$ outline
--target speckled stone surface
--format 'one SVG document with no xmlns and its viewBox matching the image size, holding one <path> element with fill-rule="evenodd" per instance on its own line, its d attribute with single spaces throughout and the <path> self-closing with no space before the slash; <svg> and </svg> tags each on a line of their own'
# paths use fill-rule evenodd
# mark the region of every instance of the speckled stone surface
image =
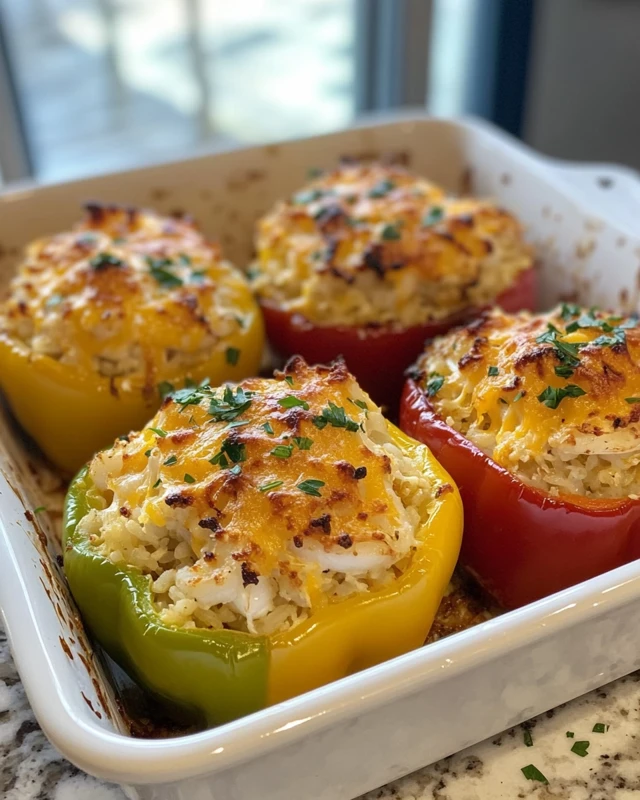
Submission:
<svg viewBox="0 0 640 800">
<path fill-rule="evenodd" d="M 539 800 L 626 800 L 640 797 L 640 673 L 636 673 L 551 712 L 366 795 L 362 800 L 510 800 L 533 797 Z M 115 786 L 102 783 L 82 773 L 63 759 L 47 741 L 34 719 L 13 664 L 3 632 L 0 627 L 0 799 L 5 800 L 125 800 L 125 795 Z M 533 764 L 549 782 L 527 780 L 520 769 Z M 583 757 L 571 751 L 572 745 L 582 752 L 586 747 L 576 742 L 590 742 Z M 609 727 L 605 733 L 593 732 L 597 724 Z M 575 733 L 573 738 L 567 738 L 567 731 Z"/>
</svg>

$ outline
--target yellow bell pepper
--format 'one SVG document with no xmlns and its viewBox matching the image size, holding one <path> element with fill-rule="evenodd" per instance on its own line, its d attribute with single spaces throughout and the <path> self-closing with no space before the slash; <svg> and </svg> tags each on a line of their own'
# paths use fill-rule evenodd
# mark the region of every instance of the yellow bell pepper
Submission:
<svg viewBox="0 0 640 800">
<path fill-rule="evenodd" d="M 65 507 L 64 567 L 67 578 L 84 620 L 97 642 L 147 690 L 213 726 L 294 696 L 423 645 L 457 560 L 462 534 L 462 504 L 455 484 L 429 451 L 388 422 L 389 431 L 395 444 L 419 464 L 437 490 L 436 498 L 423 508 L 417 537 L 419 545 L 402 574 L 384 588 L 332 601 L 288 632 L 264 636 L 229 630 L 183 629 L 164 624 L 152 604 L 150 578 L 134 568 L 114 564 L 95 550 L 78 529 L 80 520 L 99 503 L 85 468 L 71 485 Z"/>
</svg>

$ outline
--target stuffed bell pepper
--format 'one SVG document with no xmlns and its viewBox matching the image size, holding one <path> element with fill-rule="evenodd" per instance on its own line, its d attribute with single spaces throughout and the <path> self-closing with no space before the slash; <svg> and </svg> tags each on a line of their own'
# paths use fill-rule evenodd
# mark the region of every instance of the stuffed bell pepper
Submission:
<svg viewBox="0 0 640 800">
<path fill-rule="evenodd" d="M 159 216 L 155 212 L 89 204 L 83 221 L 71 230 L 31 243 L 5 300 L 0 303 L 0 386 L 20 423 L 55 464 L 74 473 L 94 452 L 120 435 L 143 425 L 159 406 L 162 391 L 188 380 L 237 380 L 257 371 L 264 341 L 261 314 L 242 275 L 222 259 L 218 248 L 207 241 L 190 219 Z"/>
<path fill-rule="evenodd" d="M 401 428 L 426 444 L 458 483 L 465 507 L 465 532 L 460 561 L 505 608 L 517 607 L 640 557 L 640 329 L 637 318 L 564 305 L 549 313 L 510 315 L 497 310 L 432 342 L 426 348 L 406 384 L 400 410 Z"/>
<path fill-rule="evenodd" d="M 273 379 L 251 378 L 234 387 L 182 389 L 169 396 L 148 426 L 97 455 L 72 483 L 66 503 L 64 569 L 81 614 L 95 639 L 131 676 L 156 697 L 197 716 L 210 725 L 241 716 L 420 646 L 425 640 L 459 554 L 463 510 L 456 487 L 425 446 L 408 438 L 386 420 L 343 365 L 310 368 L 299 358 Z"/>
<path fill-rule="evenodd" d="M 397 407 L 404 371 L 420 354 L 425 340 L 449 329 L 453 324 L 472 317 L 478 308 L 497 303 L 511 311 L 534 308 L 534 276 L 531 251 L 523 238 L 521 226 L 513 216 L 486 200 L 448 197 L 439 187 L 399 167 L 375 163 L 347 163 L 317 178 L 286 201 L 279 204 L 259 222 L 256 239 L 257 258 L 251 269 L 252 283 L 263 309 L 268 339 L 282 355 L 301 354 L 311 363 L 327 363 L 341 353 L 361 384 L 378 402 Z"/>
</svg>

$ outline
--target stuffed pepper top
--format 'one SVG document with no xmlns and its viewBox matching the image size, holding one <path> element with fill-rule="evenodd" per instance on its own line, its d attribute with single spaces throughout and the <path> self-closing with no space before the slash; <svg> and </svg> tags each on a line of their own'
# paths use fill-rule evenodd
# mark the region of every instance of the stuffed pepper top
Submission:
<svg viewBox="0 0 640 800">
<path fill-rule="evenodd" d="M 640 556 L 640 329 L 637 318 L 565 304 L 549 313 L 509 315 L 497 310 L 428 344 L 406 385 L 400 410 L 402 429 L 429 445 L 458 483 L 467 511 L 461 561 L 504 606 L 517 606 L 590 577 Z"/>
<path fill-rule="evenodd" d="M 380 164 L 348 163 L 320 176 L 260 220 L 256 236 L 257 259 L 253 266 L 253 285 L 265 311 L 268 333 L 277 350 L 302 353 L 309 358 L 333 357 L 342 351 L 350 366 L 371 392 L 373 383 L 363 371 L 363 354 L 349 351 L 351 339 L 371 339 L 377 367 L 395 341 L 401 346 L 392 356 L 393 365 L 401 370 L 415 358 L 425 338 L 448 328 L 453 321 L 517 288 L 516 296 L 505 298 L 512 311 L 531 306 L 533 295 L 531 283 L 532 254 L 516 218 L 490 201 L 446 196 L 442 189 L 404 169 Z M 303 329 L 314 328 L 306 354 Z M 387 341 L 380 341 L 381 331 L 387 335 Z M 336 327 L 342 338 L 335 338 Z"/>
<path fill-rule="evenodd" d="M 91 502 L 68 538 L 65 568 L 79 607 L 100 639 L 102 629 L 93 615 L 100 612 L 85 567 L 102 559 L 123 572 L 141 576 L 158 627 L 202 634 L 234 634 L 239 647 L 274 652 L 263 676 L 248 696 L 246 703 L 279 699 L 420 644 L 425 638 L 457 556 L 460 528 L 457 492 L 444 473 L 433 467 L 426 447 L 411 442 L 389 424 L 343 366 L 311 369 L 299 359 L 275 380 L 249 379 L 236 387 L 183 389 L 168 397 L 148 427 L 95 456 L 81 482 L 88 481 Z M 182 689 L 165 685 L 136 655 L 136 642 L 122 655 L 123 642 L 115 643 L 115 655 L 149 686 L 170 696 Z M 206 700 L 220 717 L 219 697 Z M 327 636 L 333 640 L 326 654 L 318 652 Z M 240 684 L 228 688 L 234 696 L 247 690 Z M 434 518 L 440 517 L 442 530 L 434 533 Z M 438 509 L 452 508 L 446 521 Z M 211 681 L 222 667 L 211 665 Z"/>
<path fill-rule="evenodd" d="M 217 246 L 209 243 L 189 219 L 164 217 L 153 212 L 88 204 L 85 219 L 71 230 L 32 243 L 0 309 L 0 380 L 19 418 L 53 460 L 72 470 L 113 437 L 143 423 L 159 403 L 157 385 L 164 381 L 238 378 L 255 371 L 260 359 L 262 335 L 259 313 L 240 274 L 224 261 Z M 34 413 L 28 406 L 27 388 L 48 392 L 48 402 Z"/>
</svg>

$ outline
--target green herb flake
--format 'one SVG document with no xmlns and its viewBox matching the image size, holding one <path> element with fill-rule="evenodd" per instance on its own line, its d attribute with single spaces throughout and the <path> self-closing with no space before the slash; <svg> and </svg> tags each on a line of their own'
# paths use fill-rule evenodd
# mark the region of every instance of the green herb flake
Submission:
<svg viewBox="0 0 640 800">
<path fill-rule="evenodd" d="M 46 506 L 39 506 L 33 510 L 33 514 L 39 514 L 44 512 L 47 510 Z"/>
<path fill-rule="evenodd" d="M 395 183 L 388 179 L 384 179 L 375 184 L 374 186 L 368 193 L 369 197 L 374 199 L 381 198 L 385 196 L 391 191 L 395 188 Z"/>
<path fill-rule="evenodd" d="M 554 367 L 554 372 L 558 377 L 567 378 L 571 377 L 575 371 L 574 368 L 567 364 L 562 364 Z"/>
<path fill-rule="evenodd" d="M 278 400 L 278 404 L 284 408 L 288 409 L 295 407 L 300 407 L 306 410 L 310 409 L 308 403 L 304 400 L 296 397 L 292 395 L 287 395 L 287 396 Z"/>
<path fill-rule="evenodd" d="M 291 457 L 293 450 L 293 445 L 278 445 L 270 451 L 270 454 L 278 458 L 283 459 L 287 459 Z"/>
<path fill-rule="evenodd" d="M 579 305 L 568 303 L 563 303 L 561 307 L 561 316 L 563 321 L 567 321 L 572 318 L 579 315 L 581 313 L 581 309 Z"/>
<path fill-rule="evenodd" d="M 293 437 L 294 442 L 300 450 L 310 450 L 313 444 L 313 440 L 309 438 L 305 437 Z"/>
<path fill-rule="evenodd" d="M 270 422 L 265 422 L 262 426 L 266 433 L 271 436 L 274 435 L 274 431 L 272 426 Z"/>
<path fill-rule="evenodd" d="M 444 383 L 444 377 L 439 373 L 434 371 L 434 372 L 429 373 L 428 380 L 426 384 L 426 390 L 427 396 L 431 397 L 435 395 L 442 387 Z"/>
<path fill-rule="evenodd" d="M 240 355 L 241 351 L 237 348 L 231 347 L 227 347 L 225 354 L 226 362 L 230 365 L 234 366 L 237 365 Z"/>
<path fill-rule="evenodd" d="M 149 429 L 157 435 L 163 438 L 167 436 L 167 432 L 160 428 L 158 428 L 150 427 Z"/>
<path fill-rule="evenodd" d="M 166 288 L 175 288 L 183 285 L 182 279 L 166 268 L 173 265 L 172 259 L 147 257 L 146 261 L 150 269 L 151 274 L 160 285 Z"/>
<path fill-rule="evenodd" d="M 169 457 L 163 462 L 163 466 L 171 466 L 177 463 L 178 459 L 175 455 L 173 455 Z"/>
<path fill-rule="evenodd" d="M 297 205 L 306 205 L 316 201 L 323 197 L 325 193 L 320 189 L 316 188 L 314 189 L 306 190 L 296 193 L 293 197 L 293 203 Z"/>
<path fill-rule="evenodd" d="M 152 453 L 152 449 L 149 449 L 144 452 L 144 455 L 148 458 L 150 457 Z"/>
<path fill-rule="evenodd" d="M 307 479 L 297 485 L 298 489 L 309 495 L 319 497 L 321 496 L 320 489 L 325 486 L 325 482 L 315 479 Z"/>
<path fill-rule="evenodd" d="M 100 252 L 89 261 L 90 266 L 96 271 L 101 271 L 113 267 L 120 268 L 126 265 L 121 259 L 114 255 L 106 252 Z"/>
<path fill-rule="evenodd" d="M 537 781 L 548 785 L 548 781 L 544 774 L 533 764 L 530 764 L 520 769 L 527 780 Z"/>
<path fill-rule="evenodd" d="M 443 218 L 444 214 L 444 209 L 440 206 L 434 206 L 422 217 L 422 227 L 428 227 L 432 226 L 438 222 Z"/>
<path fill-rule="evenodd" d="M 624 400 L 629 404 L 633 404 L 640 403 L 640 397 L 629 397 Z"/>
<path fill-rule="evenodd" d="M 196 271 L 192 271 L 190 275 L 190 282 L 193 283 L 199 284 L 203 283 L 207 276 L 206 271 L 198 270 Z"/>
<path fill-rule="evenodd" d="M 237 420 L 229 423 L 224 430 L 230 430 L 241 427 L 251 424 L 249 420 Z"/>
<path fill-rule="evenodd" d="M 236 442 L 227 437 L 222 444 L 220 451 L 209 460 L 212 465 L 219 465 L 223 470 L 229 467 L 229 461 L 235 464 L 246 460 L 246 448 L 245 444 Z"/>
<path fill-rule="evenodd" d="M 592 727 L 592 732 L 603 734 L 609 729 L 609 725 L 607 725 L 603 723 L 597 723 Z"/>
<path fill-rule="evenodd" d="M 154 484 L 152 488 L 154 489 L 159 487 L 160 486 L 162 482 L 160 478 L 158 478 L 158 479 Z"/>
<path fill-rule="evenodd" d="M 571 752 L 572 752 L 581 757 L 584 757 L 588 755 L 588 749 L 590 745 L 590 742 L 586 740 L 576 740 L 571 748 Z"/>
<path fill-rule="evenodd" d="M 529 747 L 533 746 L 533 740 L 532 735 L 530 729 L 526 728 L 523 732 L 523 737 L 525 746 Z"/>
<path fill-rule="evenodd" d="M 239 464 L 235 464 L 229 471 L 229 473 L 235 476 L 236 476 L 240 475 L 242 471 L 242 466 Z"/>
<path fill-rule="evenodd" d="M 515 403 L 517 402 L 525 396 L 525 392 L 523 391 L 519 391 L 515 396 L 513 402 Z"/>
<path fill-rule="evenodd" d="M 565 387 L 557 388 L 549 386 L 536 398 L 543 404 L 552 409 L 556 409 L 565 397 L 575 398 L 587 394 L 582 388 L 573 384 L 569 384 Z"/>
<path fill-rule="evenodd" d="M 278 488 L 283 485 L 283 480 L 275 480 L 267 483 L 259 487 L 259 491 L 264 493 Z"/>
<path fill-rule="evenodd" d="M 180 253 L 178 256 L 178 261 L 183 264 L 187 265 L 191 265 L 192 261 L 191 257 L 189 256 L 185 253 Z"/>
<path fill-rule="evenodd" d="M 211 398 L 208 413 L 212 417 L 212 421 L 232 421 L 238 417 L 251 406 L 251 393 L 246 392 L 241 386 L 237 387 L 235 394 L 228 385 L 224 390 L 222 400 L 216 395 L 211 396 L 211 392 L 208 393 Z"/>
<path fill-rule="evenodd" d="M 64 301 L 64 296 L 60 294 L 53 294 L 47 299 L 44 306 L 48 309 L 56 307 Z"/>
<path fill-rule="evenodd" d="M 183 480 L 187 483 L 191 484 L 195 483 L 195 478 L 189 474 L 185 473 Z"/>
<path fill-rule="evenodd" d="M 323 429 L 327 424 L 337 428 L 343 428 L 353 432 L 358 431 L 360 427 L 358 423 L 346 416 L 344 408 L 338 406 L 330 401 L 328 405 L 323 410 L 321 415 L 313 417 L 312 422 L 317 429 Z"/>
<path fill-rule="evenodd" d="M 384 225 L 382 229 L 381 234 L 381 238 L 386 241 L 400 240 L 401 236 L 400 230 L 398 224 L 390 224 L 392 223 Z"/>
<path fill-rule="evenodd" d="M 493 377 L 498 376 L 499 372 L 499 371 L 498 367 L 494 366 L 489 366 L 488 371 L 488 373 L 487 373 L 489 377 Z"/>
<path fill-rule="evenodd" d="M 566 738 L 570 738 L 573 739 L 575 734 L 574 733 L 573 731 L 567 731 L 566 734 Z"/>
<path fill-rule="evenodd" d="M 289 385 L 289 386 L 293 387 L 294 382 L 294 378 L 292 376 L 288 375 L 284 377 L 284 379 Z"/>
</svg>

